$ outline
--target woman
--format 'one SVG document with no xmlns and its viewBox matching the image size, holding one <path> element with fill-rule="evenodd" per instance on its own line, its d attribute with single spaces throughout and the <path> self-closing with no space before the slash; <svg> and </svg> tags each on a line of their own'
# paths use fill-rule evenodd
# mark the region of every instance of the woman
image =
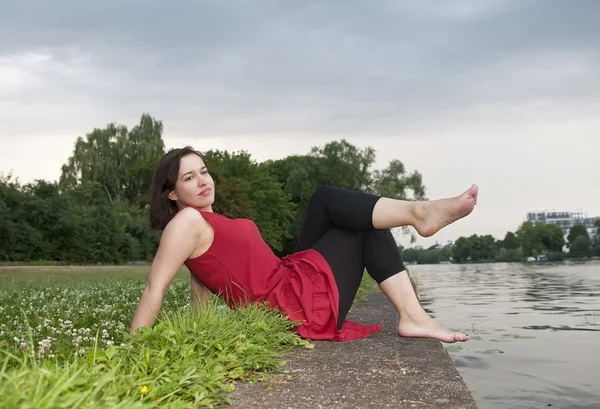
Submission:
<svg viewBox="0 0 600 409">
<path fill-rule="evenodd" d="M 365 267 L 399 312 L 398 332 L 401 336 L 433 338 L 449 343 L 469 340 L 468 335 L 452 332 L 428 316 L 418 301 L 390 230 L 394 227 L 410 225 L 423 237 L 431 236 L 445 226 L 469 214 L 476 204 L 478 189 L 475 185 L 458 197 L 433 201 L 412 202 L 379 197 L 374 195 L 327 186 L 319 187 L 311 197 L 297 243 L 296 253 L 281 259 L 274 254 L 262 238 L 255 224 L 248 219 L 230 219 L 211 211 L 215 193 L 215 186 L 201 153 L 187 148 L 170 150 L 161 160 L 155 172 L 151 194 L 150 217 L 152 227 L 163 231 L 159 247 L 131 327 L 132 334 L 139 326 L 152 326 L 159 312 L 165 293 L 179 269 L 185 264 L 192 274 L 192 302 L 207 298 L 210 292 L 218 294 L 232 307 L 250 302 L 266 302 L 282 311 L 292 321 L 299 322 L 298 333 L 306 339 L 339 341 L 363 338 L 380 329 L 380 325 L 366 326 L 345 320 L 360 284 Z"/>
</svg>

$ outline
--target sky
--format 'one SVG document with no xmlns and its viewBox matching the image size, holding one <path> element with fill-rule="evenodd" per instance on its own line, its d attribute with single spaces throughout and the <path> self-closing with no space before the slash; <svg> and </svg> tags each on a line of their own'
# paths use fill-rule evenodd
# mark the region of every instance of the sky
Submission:
<svg viewBox="0 0 600 409">
<path fill-rule="evenodd" d="M 309 148 L 344 138 L 358 147 L 373 147 L 377 153 L 375 168 L 384 168 L 391 159 L 400 159 L 409 171 L 421 172 L 428 199 L 456 196 L 476 182 L 480 187 L 479 203 L 472 215 L 417 243 L 425 246 L 474 234 L 490 234 L 501 239 L 507 231 L 515 231 L 529 211 L 552 209 L 583 209 L 590 216 L 600 216 L 600 2 L 593 0 L 565 1 L 543 0 L 361 1 L 185 0 L 106 0 L 102 2 L 23 0 L 3 3 L 0 18 L 0 172 L 18 177 L 23 182 L 57 179 L 77 137 L 113 122 L 133 127 L 145 111 L 163 123 L 166 148 L 190 145 L 200 150 L 247 150 L 258 161 L 309 152 Z"/>
</svg>

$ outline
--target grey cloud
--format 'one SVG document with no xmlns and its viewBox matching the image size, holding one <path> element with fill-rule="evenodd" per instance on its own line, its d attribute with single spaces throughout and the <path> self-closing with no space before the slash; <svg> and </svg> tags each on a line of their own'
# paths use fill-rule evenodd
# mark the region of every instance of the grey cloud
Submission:
<svg viewBox="0 0 600 409">
<path fill-rule="evenodd" d="M 542 101 L 576 110 L 584 104 L 599 102 L 600 51 L 598 47 L 600 3 L 592 0 L 569 3 L 559 0 L 422 2 L 364 1 L 164 1 L 47 2 L 42 0 L 15 2 L 0 17 L 0 52 L 6 55 L 27 51 L 48 52 L 71 68 L 80 54 L 87 59 L 73 76 L 58 69 L 46 73 L 45 95 L 30 90 L 17 96 L 25 100 L 47 98 L 49 93 L 78 96 L 100 106 L 112 105 L 113 109 L 157 111 L 177 125 L 195 117 L 207 133 L 247 132 L 291 129 L 308 132 L 352 132 L 372 130 L 381 134 L 431 126 L 447 126 L 454 121 L 477 121 L 483 105 L 509 110 L 516 105 Z"/>
</svg>

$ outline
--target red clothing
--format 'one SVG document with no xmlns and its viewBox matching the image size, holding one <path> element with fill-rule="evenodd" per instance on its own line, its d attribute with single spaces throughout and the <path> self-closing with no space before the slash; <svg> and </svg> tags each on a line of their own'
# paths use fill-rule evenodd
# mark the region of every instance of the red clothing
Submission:
<svg viewBox="0 0 600 409">
<path fill-rule="evenodd" d="M 221 296 L 232 307 L 251 302 L 268 302 L 272 307 L 280 309 L 290 320 L 301 323 L 297 329 L 300 336 L 307 339 L 340 341 L 366 338 L 369 334 L 380 330 L 380 325 L 367 326 L 346 320 L 340 331 L 337 329 L 339 297 L 334 277 L 328 264 L 321 254 L 312 249 L 296 253 L 281 259 L 275 255 L 263 239 L 255 223 L 247 219 L 231 219 L 219 214 L 198 210 L 211 225 L 214 231 L 214 240 L 209 249 L 201 256 L 187 260 L 185 264 L 194 276 L 199 280 L 212 292 Z"/>
</svg>

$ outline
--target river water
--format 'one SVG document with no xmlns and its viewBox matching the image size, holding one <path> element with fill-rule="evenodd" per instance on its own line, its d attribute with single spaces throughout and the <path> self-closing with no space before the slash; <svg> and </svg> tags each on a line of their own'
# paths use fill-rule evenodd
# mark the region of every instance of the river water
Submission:
<svg viewBox="0 0 600 409">
<path fill-rule="evenodd" d="M 600 409 L 600 262 L 593 262 L 550 264 L 545 263 L 519 264 L 426 265 L 410 266 L 411 275 L 418 277 L 421 300 L 427 312 L 450 328 L 465 331 L 475 337 L 470 342 L 458 344 L 444 344 L 481 409 L 558 408 L 563 409 Z"/>
</svg>

